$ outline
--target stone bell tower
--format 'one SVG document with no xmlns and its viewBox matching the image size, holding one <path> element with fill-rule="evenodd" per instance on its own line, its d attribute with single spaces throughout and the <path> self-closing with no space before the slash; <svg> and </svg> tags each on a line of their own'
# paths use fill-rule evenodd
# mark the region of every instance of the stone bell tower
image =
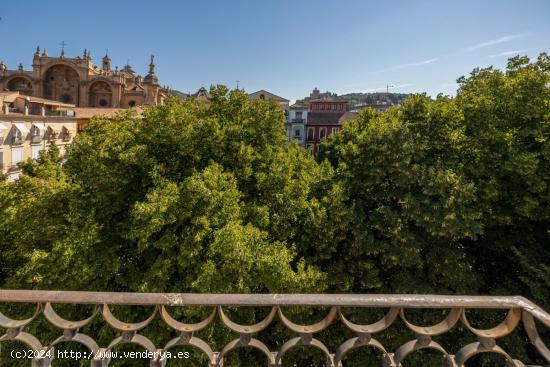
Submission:
<svg viewBox="0 0 550 367">
<path fill-rule="evenodd" d="M 143 81 L 146 96 L 145 97 L 145 105 L 158 104 L 160 86 L 159 84 L 159 80 L 155 72 L 154 55 L 151 56 L 149 67 L 149 71 Z"/>
<path fill-rule="evenodd" d="M 111 65 L 111 60 L 108 55 L 108 53 L 106 53 L 102 60 L 102 67 L 103 71 L 107 73 L 110 71 Z"/>
</svg>

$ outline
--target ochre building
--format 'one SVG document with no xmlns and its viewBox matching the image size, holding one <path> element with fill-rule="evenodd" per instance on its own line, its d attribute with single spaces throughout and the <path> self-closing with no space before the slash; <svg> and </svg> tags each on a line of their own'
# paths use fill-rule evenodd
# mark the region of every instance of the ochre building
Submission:
<svg viewBox="0 0 550 367">
<path fill-rule="evenodd" d="M 160 86 L 158 77 L 155 72 L 154 56 L 151 55 L 149 71 L 145 77 L 139 76 L 128 64 L 119 70 L 111 68 L 111 61 L 107 54 L 103 57 L 101 68 L 93 64 L 91 54 L 85 49 L 82 56 L 77 56 L 73 58 L 65 57 L 63 50 L 59 57 L 51 57 L 44 51 L 37 48 L 33 58 L 32 71 L 24 70 L 21 63 L 16 70 L 10 69 L 4 64 L 0 62 L 0 91 L 16 91 L 20 94 L 52 100 L 68 104 L 73 104 L 77 107 L 110 108 L 126 108 L 143 105 L 161 104 L 170 94 L 169 90 Z"/>
</svg>

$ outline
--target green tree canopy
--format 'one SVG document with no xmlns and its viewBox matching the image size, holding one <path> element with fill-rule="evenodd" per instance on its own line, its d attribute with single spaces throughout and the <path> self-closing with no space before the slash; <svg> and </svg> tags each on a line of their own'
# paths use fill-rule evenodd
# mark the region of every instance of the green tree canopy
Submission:
<svg viewBox="0 0 550 367">
<path fill-rule="evenodd" d="M 170 99 L 163 105 L 146 108 L 142 117 L 127 111 L 114 119 L 96 118 L 76 139 L 64 163 L 54 145 L 38 159 L 21 164 L 24 174 L 13 184 L 0 178 L 0 281 L 3 287 L 24 288 L 170 292 L 302 292 L 522 294 L 550 310 L 550 58 L 543 53 L 534 62 L 522 56 L 510 59 L 506 70 L 476 69 L 467 77 L 460 77 L 457 97 L 414 95 L 400 108 L 383 113 L 367 110 L 323 142 L 322 155 L 316 160 L 304 150 L 285 140 L 283 111 L 273 102 L 249 101 L 245 93 L 221 87 L 212 88 L 210 104 Z M 510 335 L 506 349 L 522 360 L 540 363 L 530 352 L 521 334 Z M 401 344 L 411 337 L 397 331 L 386 338 Z M 295 357 L 297 365 L 313 365 L 308 352 Z M 275 343 L 285 339 L 279 329 L 269 336 Z M 364 360 L 357 358 L 346 365 L 364 367 Z M 229 336 L 211 333 L 210 340 L 224 340 Z M 413 357 L 410 365 L 426 365 Z M 252 312 L 240 316 L 252 321 Z M 336 330 L 332 340 L 344 337 Z M 244 364 L 237 359 L 227 365 Z M 159 329 L 153 338 L 167 332 Z M 489 317 L 488 324 L 499 321 Z"/>
<path fill-rule="evenodd" d="M 331 178 L 313 159 L 296 146 L 286 144 L 283 128 L 283 113 L 275 104 L 249 101 L 244 93 L 220 87 L 212 90 L 212 102 L 207 106 L 191 101 L 170 100 L 164 105 L 146 109 L 143 118 L 125 112 L 114 120 L 98 119 L 91 123 L 71 148 L 62 170 L 56 147 L 42 153 L 38 162 L 26 162 L 23 166 L 25 175 L 14 183 L 2 183 L 7 189 L 2 191 L 3 210 L 7 215 L 3 223 L 5 256 L 4 285 L 15 287 L 180 292 L 184 291 L 243 292 L 320 291 L 324 289 L 323 273 L 297 256 L 295 237 L 304 220 L 314 215 L 318 205 L 316 185 Z"/>
</svg>

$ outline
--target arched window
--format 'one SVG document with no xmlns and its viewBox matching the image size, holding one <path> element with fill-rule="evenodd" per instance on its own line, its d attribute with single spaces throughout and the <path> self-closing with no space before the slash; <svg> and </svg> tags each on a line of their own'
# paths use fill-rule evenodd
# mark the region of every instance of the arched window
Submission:
<svg viewBox="0 0 550 367">
<path fill-rule="evenodd" d="M 62 95 L 61 94 L 60 99 L 59 97 L 60 102 L 70 104 L 68 103 L 72 103 L 72 99 L 70 94 L 66 94 L 66 93 Z"/>
<path fill-rule="evenodd" d="M 104 108 L 111 107 L 112 91 L 111 86 L 107 82 L 103 81 L 96 81 L 90 86 L 89 99 L 89 107 L 100 107 Z"/>
<path fill-rule="evenodd" d="M 77 72 L 69 66 L 63 65 L 54 65 L 45 72 L 44 79 L 44 98 L 60 101 L 64 103 L 71 103 L 78 104 L 79 98 L 79 90 L 80 80 Z"/>
<path fill-rule="evenodd" d="M 22 94 L 31 96 L 33 90 L 31 82 L 27 78 L 23 77 L 16 77 L 12 79 L 7 83 L 7 89 L 10 91 L 17 91 L 21 93 Z"/>
</svg>

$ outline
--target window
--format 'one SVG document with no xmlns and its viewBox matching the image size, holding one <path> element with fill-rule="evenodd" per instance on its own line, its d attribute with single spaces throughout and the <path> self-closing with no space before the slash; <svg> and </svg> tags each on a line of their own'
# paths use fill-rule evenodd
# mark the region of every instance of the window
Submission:
<svg viewBox="0 0 550 367">
<path fill-rule="evenodd" d="M 11 162 L 12 166 L 16 166 L 18 164 L 17 163 L 21 162 L 23 158 L 22 159 L 23 151 L 23 147 L 13 147 L 11 150 Z"/>
<path fill-rule="evenodd" d="M 41 145 L 31 145 L 31 156 L 33 160 L 35 160 L 39 158 L 39 153 L 42 149 Z"/>
<path fill-rule="evenodd" d="M 260 94 L 259 98 L 263 100 L 265 100 L 265 95 L 264 94 Z"/>
<path fill-rule="evenodd" d="M 302 111 L 297 111 L 296 114 L 296 119 L 302 119 Z"/>
<path fill-rule="evenodd" d="M 333 134 L 339 131 L 339 127 L 334 127 L 333 126 L 332 131 Z"/>
<path fill-rule="evenodd" d="M 70 95 L 68 94 L 64 94 L 60 97 L 60 101 L 63 103 L 71 103 L 72 99 Z"/>
<path fill-rule="evenodd" d="M 301 132 L 298 128 L 296 131 L 295 129 L 295 135 L 294 133 L 295 137 L 299 137 L 301 136 Z"/>
<path fill-rule="evenodd" d="M 13 139 L 14 141 L 18 141 L 22 139 L 22 133 L 17 129 L 15 129 L 13 135 Z"/>
<path fill-rule="evenodd" d="M 129 107 L 134 107 L 136 106 L 136 102 L 133 100 L 132 100 L 128 102 Z"/>
<path fill-rule="evenodd" d="M 103 99 L 102 99 L 99 101 L 99 105 L 102 107 L 106 107 L 108 104 L 107 100 Z"/>
<path fill-rule="evenodd" d="M 339 110 L 342 111 L 343 109 L 343 104 L 340 104 L 339 106 Z"/>
<path fill-rule="evenodd" d="M 321 127 L 320 130 L 319 134 L 319 138 L 322 139 L 326 137 L 326 127 Z"/>
<path fill-rule="evenodd" d="M 314 138 L 314 129 L 313 127 L 309 127 L 307 130 L 307 139 L 309 140 L 313 140 Z"/>
</svg>

